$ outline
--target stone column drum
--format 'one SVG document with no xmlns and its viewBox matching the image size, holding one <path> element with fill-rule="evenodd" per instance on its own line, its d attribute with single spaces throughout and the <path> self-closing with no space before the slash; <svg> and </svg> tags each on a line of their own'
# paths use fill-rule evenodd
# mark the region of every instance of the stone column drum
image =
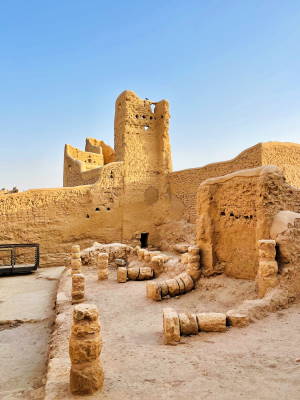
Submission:
<svg viewBox="0 0 300 400">
<path fill-rule="evenodd" d="M 259 259 L 259 263 L 258 270 L 256 278 L 256 283 L 258 295 L 260 298 L 264 297 L 268 289 L 275 287 L 278 283 L 278 265 L 276 259 L 276 242 L 273 240 L 259 240 L 258 243 Z"/>
<path fill-rule="evenodd" d="M 74 307 L 73 316 L 73 322 L 69 344 L 69 353 L 71 361 L 70 380 L 70 389 L 72 393 L 80 395 L 91 394 L 102 388 L 104 379 L 103 369 L 99 358 L 102 347 L 102 343 L 100 335 L 100 326 L 97 307 L 91 304 L 82 304 Z"/>
<path fill-rule="evenodd" d="M 85 278 L 83 274 L 73 274 L 72 277 L 72 304 L 80 303 L 80 302 L 84 301 L 85 285 Z"/>
<path fill-rule="evenodd" d="M 178 314 L 173 308 L 167 308 L 163 310 L 163 321 L 164 343 L 173 345 L 179 343 L 181 335 L 189 335 L 198 334 L 198 332 L 222 332 L 226 331 L 226 315 L 222 313 L 194 313 L 184 312 Z"/>
<path fill-rule="evenodd" d="M 108 279 L 108 261 L 109 257 L 107 253 L 99 253 L 96 258 L 97 268 L 98 274 L 98 278 L 99 280 L 103 280 Z"/>
<path fill-rule="evenodd" d="M 200 265 L 200 257 L 199 253 L 200 251 L 199 247 L 195 246 L 190 246 L 188 249 L 187 265 L 186 272 L 190 275 L 194 282 L 195 282 L 199 279 L 201 274 Z"/>
<path fill-rule="evenodd" d="M 127 274 L 127 268 L 125 267 L 118 267 L 117 272 L 117 280 L 119 283 L 123 283 L 127 282 L 128 277 Z"/>
<path fill-rule="evenodd" d="M 148 282 L 146 286 L 146 296 L 153 300 L 160 301 L 164 297 L 168 295 L 172 297 L 186 293 L 190 291 L 194 288 L 194 282 L 190 275 L 185 271 L 174 278 L 161 281 Z"/>
<path fill-rule="evenodd" d="M 71 270 L 72 274 L 79 274 L 81 271 L 81 265 L 80 250 L 80 246 L 78 245 L 73 245 L 71 251 Z"/>
</svg>

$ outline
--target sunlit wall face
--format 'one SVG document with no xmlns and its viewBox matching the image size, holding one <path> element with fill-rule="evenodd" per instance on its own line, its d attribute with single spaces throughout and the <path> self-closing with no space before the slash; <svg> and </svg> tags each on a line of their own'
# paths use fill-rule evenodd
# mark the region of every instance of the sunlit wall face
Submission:
<svg viewBox="0 0 300 400">
<path fill-rule="evenodd" d="M 167 98 L 170 103 L 170 137 L 173 155 L 173 170 L 179 170 L 231 158 L 247 147 L 262 141 L 300 141 L 299 54 L 300 25 L 299 21 L 300 3 L 295 0 L 287 2 L 276 1 L 226 2 L 217 1 L 201 2 L 194 0 L 183 2 L 172 0 L 165 2 L 155 0 L 151 2 L 119 1 L 110 4 L 93 0 L 86 2 L 40 2 L 36 0 L 25 2 L 0 2 L 0 49 L 1 53 L 0 74 L 1 85 L 0 106 L 0 187 L 25 189 L 35 187 L 53 187 L 62 185 L 63 152 L 64 144 L 68 143 L 80 148 L 84 137 L 96 137 L 113 146 L 114 100 L 125 89 L 133 90 L 142 97 L 153 99 Z"/>
</svg>

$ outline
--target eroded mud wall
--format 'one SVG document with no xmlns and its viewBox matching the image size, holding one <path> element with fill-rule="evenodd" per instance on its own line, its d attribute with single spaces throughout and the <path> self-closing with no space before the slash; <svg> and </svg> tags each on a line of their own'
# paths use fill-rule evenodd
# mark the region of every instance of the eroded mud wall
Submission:
<svg viewBox="0 0 300 400">
<path fill-rule="evenodd" d="M 70 188 L 33 190 L 11 195 L 0 196 L 0 221 L 1 225 L 0 238 L 0 243 L 41 243 L 41 265 L 63 265 L 73 243 L 77 243 L 84 247 L 90 246 L 94 241 L 107 242 L 120 242 L 122 238 L 122 163 L 114 163 L 115 180 L 110 178 L 110 167 L 106 174 L 104 167 L 99 184 L 95 185 Z"/>
<path fill-rule="evenodd" d="M 203 167 L 174 172 L 169 175 L 170 189 L 171 195 L 177 197 L 184 205 L 184 217 L 188 222 L 195 223 L 197 214 L 196 211 L 196 194 L 200 183 L 209 178 L 221 176 L 243 169 L 253 168 L 265 165 L 271 165 L 278 166 L 283 172 L 286 177 L 288 184 L 300 188 L 300 145 L 293 143 L 268 142 L 266 143 L 260 143 L 244 151 L 233 159 L 228 161 L 210 164 Z"/>
<path fill-rule="evenodd" d="M 240 171 L 220 177 L 206 180 L 199 186 L 198 198 L 197 242 L 202 252 L 202 259 L 204 271 L 209 275 L 215 272 L 220 272 L 224 270 L 227 275 L 239 278 L 254 279 L 257 271 L 257 240 L 270 238 L 270 230 L 274 217 L 278 211 L 286 209 L 297 212 L 300 210 L 300 191 L 288 185 L 281 171 L 277 167 L 268 166 Z"/>
</svg>

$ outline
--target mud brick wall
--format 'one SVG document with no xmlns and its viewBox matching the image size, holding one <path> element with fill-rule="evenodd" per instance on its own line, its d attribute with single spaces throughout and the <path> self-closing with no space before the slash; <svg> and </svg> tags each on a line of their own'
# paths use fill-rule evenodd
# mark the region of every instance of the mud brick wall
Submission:
<svg viewBox="0 0 300 400">
<path fill-rule="evenodd" d="M 199 186 L 197 209 L 198 213 L 197 228 L 197 242 L 201 250 L 204 270 L 208 275 L 218 272 L 225 271 L 226 274 L 237 278 L 254 279 L 256 275 L 258 265 L 257 256 L 257 240 L 270 238 L 270 230 L 274 216 L 281 210 L 287 209 L 296 212 L 300 212 L 300 191 L 288 185 L 280 169 L 276 167 L 268 166 L 240 171 L 220 177 L 206 180 Z"/>
</svg>

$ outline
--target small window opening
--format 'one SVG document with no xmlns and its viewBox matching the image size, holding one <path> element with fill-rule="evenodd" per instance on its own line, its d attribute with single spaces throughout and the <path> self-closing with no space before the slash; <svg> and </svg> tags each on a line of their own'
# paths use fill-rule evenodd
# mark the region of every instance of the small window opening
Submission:
<svg viewBox="0 0 300 400">
<path fill-rule="evenodd" d="M 110 178 L 114 178 L 114 175 L 112 170 L 110 173 Z"/>
<path fill-rule="evenodd" d="M 138 119 L 140 117 L 137 115 L 135 115 L 136 119 Z"/>
<path fill-rule="evenodd" d="M 107 207 L 106 210 L 109 211 L 110 211 L 110 207 Z"/>
<path fill-rule="evenodd" d="M 155 104 L 150 104 L 151 110 L 153 114 L 155 111 Z"/>
<path fill-rule="evenodd" d="M 90 218 L 89 214 L 86 214 L 86 218 Z"/>
<path fill-rule="evenodd" d="M 144 130 L 148 130 L 149 128 L 149 126 L 145 125 L 144 128 Z"/>
<path fill-rule="evenodd" d="M 100 209 L 101 208 L 97 207 L 96 206 L 95 211 L 99 212 L 97 211 L 100 211 Z"/>
<path fill-rule="evenodd" d="M 148 241 L 149 233 L 147 232 L 142 232 L 140 237 L 141 247 L 142 248 L 147 248 L 148 246 Z"/>
<path fill-rule="evenodd" d="M 161 115 L 161 119 L 165 118 L 163 117 L 165 116 Z"/>
<path fill-rule="evenodd" d="M 150 120 L 154 119 L 152 118 L 154 117 L 150 116 Z"/>
<path fill-rule="evenodd" d="M 225 211 L 221 211 L 220 214 L 221 216 L 225 216 Z"/>
<path fill-rule="evenodd" d="M 230 216 L 234 216 L 234 213 L 232 212 L 230 212 Z"/>
<path fill-rule="evenodd" d="M 147 116 L 143 115 L 142 118 L 145 119 L 146 117 Z"/>
<path fill-rule="evenodd" d="M 68 169 L 71 170 L 71 165 L 68 165 Z"/>
</svg>

